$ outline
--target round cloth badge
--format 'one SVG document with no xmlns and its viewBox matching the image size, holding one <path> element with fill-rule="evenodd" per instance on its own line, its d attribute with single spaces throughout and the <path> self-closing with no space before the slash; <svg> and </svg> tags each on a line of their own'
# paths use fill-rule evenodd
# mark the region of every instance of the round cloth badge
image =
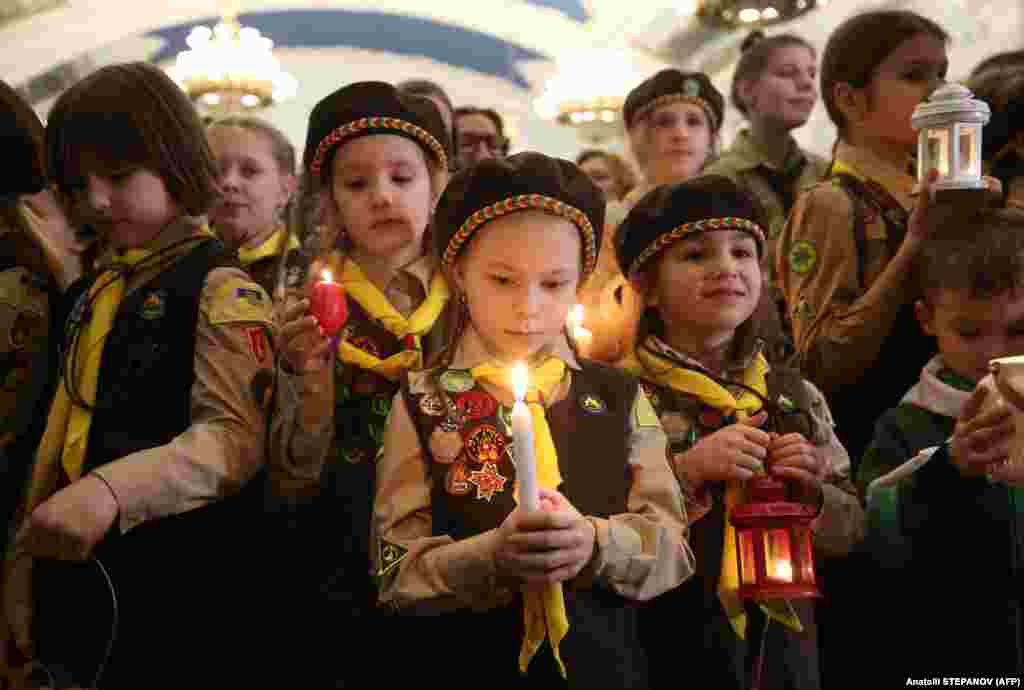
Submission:
<svg viewBox="0 0 1024 690">
<path fill-rule="evenodd" d="M 810 242 L 806 240 L 799 240 L 793 244 L 790 250 L 788 258 L 790 267 L 793 272 L 800 275 L 806 274 L 812 270 L 817 262 L 818 254 L 814 245 Z"/>
<path fill-rule="evenodd" d="M 464 446 L 464 442 L 461 435 L 456 431 L 447 431 L 439 426 L 432 431 L 428 444 L 430 452 L 435 462 L 442 464 L 450 464 L 454 462 L 462 451 Z"/>
<path fill-rule="evenodd" d="M 468 370 L 456 369 L 448 369 L 439 376 L 439 383 L 444 390 L 450 393 L 463 393 L 472 389 L 475 385 L 475 380 Z"/>
<path fill-rule="evenodd" d="M 471 472 L 467 477 L 468 481 L 476 487 L 476 499 L 490 502 L 496 493 L 502 493 L 508 480 L 509 479 L 500 474 L 495 463 L 485 463 L 482 469 Z"/>
<path fill-rule="evenodd" d="M 439 395 L 433 394 L 425 394 L 420 398 L 419 405 L 421 412 L 428 416 L 441 416 L 445 410 L 445 406 L 444 402 Z"/>
<path fill-rule="evenodd" d="M 580 396 L 579 401 L 580 408 L 590 414 L 597 415 L 604 414 L 607 410 L 607 404 L 595 395 L 587 393 Z"/>
<path fill-rule="evenodd" d="M 484 424 L 472 429 L 466 442 L 466 450 L 469 457 L 478 463 L 497 463 L 503 454 L 507 443 L 506 437 L 493 426 L 488 424 Z"/>
<path fill-rule="evenodd" d="M 446 479 L 445 483 L 447 492 L 454 496 L 463 496 L 469 494 L 472 489 L 472 485 L 468 482 L 468 474 L 465 461 L 462 459 L 451 465 L 446 474 Z"/>
<path fill-rule="evenodd" d="M 456 396 L 454 402 L 457 410 L 466 418 L 472 420 L 492 417 L 495 413 L 498 405 L 496 400 L 489 394 L 481 390 L 469 390 Z"/>
</svg>

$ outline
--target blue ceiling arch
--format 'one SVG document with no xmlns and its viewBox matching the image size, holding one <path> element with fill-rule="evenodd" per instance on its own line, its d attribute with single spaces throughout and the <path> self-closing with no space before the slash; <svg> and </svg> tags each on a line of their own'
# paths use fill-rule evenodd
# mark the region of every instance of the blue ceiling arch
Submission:
<svg viewBox="0 0 1024 690">
<path fill-rule="evenodd" d="M 344 46 L 412 56 L 424 56 L 449 65 L 470 69 L 504 79 L 524 89 L 531 85 L 515 67 L 518 61 L 546 59 L 544 55 L 492 35 L 432 20 L 403 15 L 374 12 L 359 12 L 337 9 L 296 9 L 292 10 L 247 13 L 239 16 L 242 25 L 254 27 L 281 47 L 335 47 Z M 162 39 L 164 45 L 149 59 L 154 62 L 170 59 L 186 47 L 185 39 L 194 26 L 212 26 L 218 18 L 210 18 L 161 28 L 145 35 Z M 526 0 L 534 4 L 559 7 L 579 5 L 578 0 Z"/>
<path fill-rule="evenodd" d="M 528 4 L 555 9 L 561 12 L 570 18 L 580 22 L 585 22 L 588 18 L 588 13 L 582 1 L 583 0 L 524 0 Z"/>
</svg>

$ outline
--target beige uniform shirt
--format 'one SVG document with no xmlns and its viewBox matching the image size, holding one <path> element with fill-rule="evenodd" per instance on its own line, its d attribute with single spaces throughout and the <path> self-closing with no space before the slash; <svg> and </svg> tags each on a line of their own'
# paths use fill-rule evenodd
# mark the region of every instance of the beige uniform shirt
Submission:
<svg viewBox="0 0 1024 690">
<path fill-rule="evenodd" d="M 810 407 L 808 411 L 820 428 L 827 431 L 826 443 L 819 447 L 825 458 L 825 471 L 822 478 L 823 502 L 822 509 L 811 525 L 817 548 L 831 556 L 847 554 L 863 537 L 865 530 L 864 513 L 851 477 L 851 463 L 849 455 L 834 431 L 834 422 L 828 405 L 822 393 L 810 381 L 805 381 Z M 669 458 L 686 499 L 687 514 L 691 525 L 707 515 L 713 506 L 706 491 L 695 494 L 689 488 L 683 471 L 687 461 L 687 452 L 680 452 Z M 678 411 L 661 411 L 661 421 L 670 442 L 682 441 L 697 422 Z M 655 352 L 662 351 L 703 370 L 699 362 L 675 350 L 653 335 L 647 342 Z M 742 380 L 743 373 L 752 362 L 757 351 L 730 366 L 723 374 L 729 381 Z"/>
<path fill-rule="evenodd" d="M 333 446 L 335 428 L 334 419 L 335 397 L 335 363 L 320 370 L 303 374 L 290 373 L 281 365 L 278 369 L 278 392 L 274 415 L 271 424 L 270 456 L 270 474 L 274 492 L 280 497 L 299 497 L 318 492 L 322 469 Z M 425 300 L 434 272 L 432 259 L 421 257 L 396 273 L 384 290 L 385 297 L 404 316 L 408 317 Z M 303 294 L 292 294 L 286 299 L 293 300 L 302 299 Z"/>
<path fill-rule="evenodd" d="M 170 443 L 134 453 L 94 469 L 112 489 L 119 507 L 119 527 L 122 533 L 145 521 L 188 511 L 236 491 L 262 467 L 267 413 L 273 385 L 274 357 L 270 299 L 242 270 L 223 266 L 210 272 L 202 289 L 195 347 L 195 379 L 191 394 L 191 425 Z M 184 223 L 168 228 L 149 249 L 161 249 L 198 232 L 196 225 Z M 159 274 L 159 269 L 132 275 L 124 296 L 143 287 Z M 249 289 L 248 295 L 260 294 L 262 304 L 235 296 L 237 288 Z M 100 267 L 109 258 L 101 258 Z"/>
<path fill-rule="evenodd" d="M 858 277 L 858 253 L 853 229 L 854 211 L 849 195 L 835 182 L 826 181 L 813 187 L 798 198 L 780 240 L 776 266 L 779 282 L 789 311 L 798 361 L 806 375 L 829 395 L 845 384 L 858 382 L 863 372 L 874 363 L 901 307 L 908 298 L 909 276 L 898 288 L 887 293 L 872 292 L 870 288 L 892 257 L 888 246 L 885 220 L 877 214 L 865 214 L 865 238 L 864 283 Z M 843 161 L 860 175 L 884 186 L 904 209 L 910 211 L 915 180 L 904 168 L 898 168 L 866 151 L 840 142 L 836 152 L 836 161 Z"/>
<path fill-rule="evenodd" d="M 785 160 L 781 166 L 770 160 L 756 145 L 748 130 L 742 130 L 736 136 L 731 147 L 705 169 L 702 174 L 715 174 L 727 176 L 756 198 L 765 210 L 769 222 L 765 255 L 769 272 L 769 280 L 774 284 L 774 270 L 777 241 L 786 223 L 787 215 L 783 200 L 756 170 L 763 167 L 776 172 L 784 172 L 788 167 L 799 165 L 801 160 L 806 160 L 800 173 L 793 183 L 794 195 L 812 186 L 824 177 L 829 165 L 828 161 L 814 154 L 801 151 L 795 140 L 789 136 L 789 150 Z"/>
<path fill-rule="evenodd" d="M 380 601 L 385 606 L 402 607 L 427 600 L 441 609 L 466 607 L 489 608 L 512 602 L 516 586 L 498 578 L 493 557 L 496 529 L 457 542 L 445 535 L 432 536 L 431 484 L 420 441 L 405 402 L 399 392 L 389 418 L 384 447 L 377 465 L 377 491 L 374 507 L 374 531 L 381 539 L 377 557 L 386 545 L 406 550 L 399 565 L 381 582 Z M 682 496 L 666 459 L 666 439 L 642 391 L 637 394 L 632 421 L 630 468 L 633 480 L 627 497 L 629 512 L 607 518 L 590 518 L 596 529 L 596 555 L 578 576 L 580 583 L 596 581 L 629 599 L 647 600 L 680 584 L 694 572 L 694 558 L 686 539 L 688 530 Z M 479 337 L 470 326 L 450 366 L 466 370 L 491 359 Z M 573 374 L 580 368 L 564 339 L 551 352 L 565 361 Z M 434 385 L 428 374 L 421 372 L 410 378 L 410 389 L 415 393 Z M 551 397 L 549 405 L 564 399 L 572 382 L 568 378 Z M 500 400 L 510 403 L 507 392 L 489 389 Z"/>
</svg>

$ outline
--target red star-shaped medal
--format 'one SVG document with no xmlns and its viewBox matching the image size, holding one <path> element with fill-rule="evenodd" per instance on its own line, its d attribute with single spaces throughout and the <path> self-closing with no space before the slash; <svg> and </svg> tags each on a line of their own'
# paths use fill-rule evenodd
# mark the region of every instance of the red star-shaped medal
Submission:
<svg viewBox="0 0 1024 690">
<path fill-rule="evenodd" d="M 495 463 L 485 463 L 482 470 L 477 470 L 470 473 L 468 477 L 468 481 L 477 487 L 476 498 L 490 501 L 496 493 L 503 491 L 508 479 L 500 474 Z"/>
</svg>

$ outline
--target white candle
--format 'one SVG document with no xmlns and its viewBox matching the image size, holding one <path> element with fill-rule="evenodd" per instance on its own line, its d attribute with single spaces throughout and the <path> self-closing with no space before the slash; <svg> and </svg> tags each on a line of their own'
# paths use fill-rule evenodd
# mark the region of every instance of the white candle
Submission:
<svg viewBox="0 0 1024 690">
<path fill-rule="evenodd" d="M 525 363 L 518 363 L 513 368 L 513 378 L 515 398 L 511 419 L 519 504 L 523 511 L 533 511 L 539 509 L 539 499 L 536 474 L 533 426 L 531 414 L 525 402 L 525 398 L 528 386 L 528 371 Z"/>
</svg>

